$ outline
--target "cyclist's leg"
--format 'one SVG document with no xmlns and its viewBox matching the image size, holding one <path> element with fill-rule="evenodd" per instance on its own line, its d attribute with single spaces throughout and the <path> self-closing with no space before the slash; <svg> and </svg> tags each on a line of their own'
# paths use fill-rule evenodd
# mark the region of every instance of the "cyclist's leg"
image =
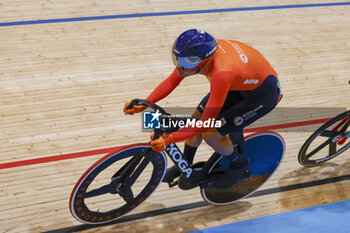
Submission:
<svg viewBox="0 0 350 233">
<path fill-rule="evenodd" d="M 220 178 L 213 182 L 217 188 L 226 188 L 231 186 L 236 183 L 240 176 L 248 169 L 249 161 L 246 155 L 242 153 L 238 149 L 236 145 L 242 141 L 240 138 L 243 138 L 244 142 L 243 131 L 240 129 L 235 132 L 231 132 L 236 136 L 232 137 L 224 136 L 223 136 L 217 131 L 216 133 L 212 133 L 211 137 L 208 141 L 208 134 L 203 135 L 206 142 L 218 153 L 226 157 L 230 162 L 229 167 Z M 217 138 L 217 141 L 211 140 L 212 138 Z M 238 136 L 241 134 L 243 136 Z M 215 137 L 212 136 L 215 135 Z"/>
<path fill-rule="evenodd" d="M 204 139 L 206 143 L 210 146 L 218 153 L 225 156 L 228 156 L 232 154 L 234 149 L 233 150 L 233 145 L 231 141 L 227 136 L 222 136 L 215 128 L 211 128 L 206 131 L 206 132 L 202 134 Z"/>
<path fill-rule="evenodd" d="M 238 144 L 229 139 L 227 136 L 231 131 L 229 128 L 225 130 L 228 132 L 222 132 L 224 131 L 218 132 L 219 129 L 210 129 L 202 135 L 207 143 L 207 144 L 211 146 L 215 151 L 223 155 L 231 155 L 234 151 L 233 144 Z M 240 91 L 229 91 L 227 95 L 224 103 L 220 111 L 219 116 L 230 109 L 237 104 L 243 101 L 244 99 Z M 208 100 L 210 93 L 206 97 L 204 103 L 203 99 L 200 105 L 196 109 L 202 112 Z M 241 137 L 237 138 L 243 138 L 243 130 L 241 133 Z M 228 126 L 223 123 L 223 125 L 225 128 Z M 222 118 L 217 117 L 218 120 Z"/>
<path fill-rule="evenodd" d="M 198 135 L 187 139 L 186 139 L 183 152 L 184 156 L 190 164 L 192 164 L 194 159 L 195 154 L 198 148 L 202 141 L 202 135 Z M 181 174 L 177 167 L 174 164 L 172 167 L 168 168 L 165 175 L 163 179 L 163 182 L 171 182 L 177 177 Z M 193 117 L 197 116 L 201 116 L 201 112 L 197 109 L 192 115 Z M 203 102 L 206 98 L 205 96 L 201 102 Z"/>
<path fill-rule="evenodd" d="M 195 148 L 198 148 L 202 141 L 202 136 L 201 134 L 193 137 L 189 138 L 185 140 L 185 147 L 187 146 Z M 196 109 L 194 113 L 193 112 L 192 117 L 200 117 L 202 113 L 197 109 Z M 186 156 L 186 152 L 184 150 L 184 155 L 185 155 L 187 159 L 193 161 L 194 154 L 189 154 L 189 156 Z"/>
<path fill-rule="evenodd" d="M 257 88 L 251 91 L 244 91 L 240 92 L 242 96 L 242 100 L 233 104 L 228 108 L 220 112 L 217 118 L 219 120 L 223 123 L 222 127 L 218 128 L 217 130 L 222 136 L 229 135 L 231 140 L 235 144 L 240 143 L 243 139 L 243 129 L 264 116 L 272 110 L 277 105 L 279 97 L 279 90 L 277 86 L 277 80 L 273 75 L 267 77 L 263 83 Z"/>
<path fill-rule="evenodd" d="M 222 113 L 216 118 L 225 123 L 222 127 L 216 130 L 223 136 L 230 134 L 229 135 L 233 144 L 239 144 L 243 140 L 243 129 L 268 113 L 276 106 L 279 98 L 279 91 L 277 87 L 277 79 L 273 76 L 269 76 L 258 88 L 250 92 L 242 93 L 244 99 L 239 103 L 234 105 L 229 109 Z M 223 177 L 227 176 L 228 180 L 234 180 L 233 176 L 237 178 L 248 165 L 248 161 L 245 155 L 241 155 L 236 149 L 230 156 L 231 162 L 230 168 L 225 173 Z M 225 186 L 225 182 L 221 184 L 217 184 L 217 187 L 221 187 Z M 218 141 L 218 147 L 225 146 Z"/>
<path fill-rule="evenodd" d="M 220 153 L 225 155 L 232 154 L 233 150 L 232 144 L 228 138 L 221 135 L 214 129 L 209 129 L 205 134 L 205 139 L 210 146 L 216 151 Z M 220 113 L 224 112 L 229 109 L 233 105 L 243 100 L 240 91 L 230 91 L 227 95 L 226 99 L 222 107 Z M 208 93 L 201 101 L 198 105 L 196 110 L 192 116 L 201 116 L 207 103 L 209 99 L 210 93 Z M 186 140 L 185 146 L 187 145 L 195 147 L 199 146 L 204 136 L 203 135 L 199 135 Z M 195 156 L 190 154 L 187 156 Z"/>
<path fill-rule="evenodd" d="M 193 162 L 194 157 L 198 147 L 200 144 L 202 140 L 202 135 L 199 135 L 195 136 L 186 140 L 184 146 L 183 154 L 184 156 L 191 165 Z M 163 179 L 163 182 L 171 182 L 177 177 L 181 175 L 180 170 L 179 172 L 178 168 L 174 165 L 167 169 L 167 170 L 165 175 Z"/>
<path fill-rule="evenodd" d="M 191 163 L 193 162 L 194 157 L 197 150 L 202 141 L 202 136 L 201 134 L 185 140 L 184 151 L 183 153 L 185 158 Z M 163 182 L 169 182 L 174 181 L 172 180 L 180 175 L 180 173 L 175 165 L 169 168 L 168 168 L 166 173 L 163 179 Z M 209 98 L 210 94 L 209 92 L 207 95 L 203 97 L 203 98 L 198 105 L 196 110 L 192 115 L 193 117 L 200 116 L 201 116 Z M 238 101 L 242 98 L 238 92 L 235 93 L 231 92 L 231 97 L 233 94 L 236 96 L 228 99 L 234 99 Z M 229 101 L 225 101 L 225 103 L 223 109 L 228 108 L 230 105 L 231 100 Z"/>
<path fill-rule="evenodd" d="M 226 135 L 220 133 L 215 129 L 209 129 L 208 131 L 203 134 L 203 139 L 205 136 L 205 140 L 216 152 L 214 153 L 218 153 L 222 155 L 231 155 L 234 151 L 233 145 L 232 143 Z M 240 92 L 241 91 L 230 91 L 227 95 L 224 103 L 221 109 L 219 114 L 220 114 L 226 111 L 232 107 L 233 105 L 237 104 L 243 100 L 243 98 Z M 207 94 L 207 95 L 201 102 L 198 106 L 197 109 L 200 113 L 202 113 L 205 107 L 210 95 L 210 93 Z"/>
</svg>

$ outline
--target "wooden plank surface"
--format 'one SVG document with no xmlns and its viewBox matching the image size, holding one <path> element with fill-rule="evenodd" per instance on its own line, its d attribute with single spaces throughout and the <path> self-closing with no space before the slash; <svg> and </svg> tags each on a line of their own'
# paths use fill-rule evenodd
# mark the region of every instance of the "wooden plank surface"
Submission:
<svg viewBox="0 0 350 233">
<path fill-rule="evenodd" d="M 218 38 L 240 40 L 258 48 L 271 63 L 279 75 L 283 89 L 284 97 L 278 108 L 316 108 L 307 114 L 299 113 L 270 117 L 264 124 L 296 122 L 330 117 L 331 113 L 317 115 L 317 108 L 350 108 L 350 88 L 348 84 L 350 69 L 350 9 L 348 5 L 332 7 L 302 8 L 275 10 L 230 12 L 211 14 L 199 14 L 44 24 L 6 27 L 0 28 L 0 163 L 4 163 L 111 147 L 148 141 L 148 133 L 141 132 L 141 116 L 124 116 L 122 109 L 124 102 L 136 97 L 145 98 L 157 84 L 171 73 L 173 67 L 170 55 L 170 48 L 177 35 L 188 28 L 203 28 Z M 104 154 L 0 170 L 0 232 L 43 232 L 80 225 L 70 214 L 68 205 L 70 193 L 75 183 L 84 171 Z M 350 181 L 344 181 L 248 198 L 232 205 L 219 207 L 206 206 L 88 230 L 84 232 L 185 232 L 266 215 L 348 199 Z M 5 1 L 0 6 L 0 23 L 16 21 L 133 13 L 229 8 L 233 7 L 281 5 L 278 1 L 237 1 L 233 3 L 225 1 L 212 1 L 202 5 L 200 1 L 133 1 L 128 4 L 107 1 L 57 2 L 43 0 L 34 2 L 25 1 Z M 307 129 L 295 129 L 280 132 L 286 141 L 287 147 L 285 158 L 275 175 L 263 186 L 264 190 L 350 174 L 348 151 L 324 167 L 308 169 L 301 167 L 297 161 L 297 154 L 300 147 L 317 124 Z M 136 211 L 141 212 L 169 208 L 202 201 L 198 190 L 182 191 L 177 188 L 169 189 L 162 183 L 158 190 Z M 160 101 L 160 105 L 171 107 L 195 107 L 210 88 L 204 77 L 196 76 L 187 79 L 167 98 Z M 209 155 L 210 148 L 204 144 L 199 149 L 195 160 L 205 160 Z M 282 4 L 295 4 L 318 3 L 317 1 L 289 1 Z"/>
</svg>

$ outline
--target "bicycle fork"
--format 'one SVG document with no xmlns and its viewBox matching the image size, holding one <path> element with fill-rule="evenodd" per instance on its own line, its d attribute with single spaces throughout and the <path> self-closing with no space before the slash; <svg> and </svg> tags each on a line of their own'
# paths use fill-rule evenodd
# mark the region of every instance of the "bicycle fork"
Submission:
<svg viewBox="0 0 350 233">
<path fill-rule="evenodd" d="M 142 172 L 145 168 L 150 160 L 150 156 L 147 156 L 151 150 L 150 148 L 141 153 L 134 156 L 114 174 L 111 178 L 111 182 L 108 184 L 96 189 L 90 191 L 85 194 L 85 198 L 95 197 L 101 195 L 108 193 L 114 194 L 118 194 L 127 202 L 131 201 L 134 197 L 132 192 L 131 187 Z"/>
</svg>

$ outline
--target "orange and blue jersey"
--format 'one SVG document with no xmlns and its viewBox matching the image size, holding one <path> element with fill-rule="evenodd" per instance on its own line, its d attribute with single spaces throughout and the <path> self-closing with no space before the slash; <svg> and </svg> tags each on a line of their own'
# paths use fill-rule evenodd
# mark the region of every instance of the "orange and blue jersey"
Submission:
<svg viewBox="0 0 350 233">
<path fill-rule="evenodd" d="M 251 91 L 257 89 L 265 80 L 268 76 L 273 76 L 277 79 L 277 74 L 266 59 L 261 55 L 259 51 L 239 41 L 227 40 L 218 39 L 218 44 L 219 42 L 218 48 L 212 56 L 210 69 L 206 76 L 210 82 L 210 95 L 200 120 L 203 121 L 217 117 L 226 99 L 228 92 L 233 91 Z M 156 102 L 162 99 L 172 92 L 180 83 L 183 79 L 180 75 L 178 70 L 176 68 L 170 76 L 157 86 L 157 88 L 148 96 L 147 100 L 154 102 Z M 205 128 L 184 128 L 172 134 L 174 141 L 179 141 L 196 135 L 202 133 L 208 129 Z"/>
</svg>

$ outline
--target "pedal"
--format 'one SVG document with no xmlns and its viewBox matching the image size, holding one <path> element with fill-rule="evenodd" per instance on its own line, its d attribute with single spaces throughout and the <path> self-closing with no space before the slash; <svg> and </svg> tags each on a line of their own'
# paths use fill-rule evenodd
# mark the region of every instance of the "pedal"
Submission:
<svg viewBox="0 0 350 233">
<path fill-rule="evenodd" d="M 171 188 L 175 186 L 178 185 L 179 181 L 178 180 L 171 182 L 167 182 L 170 189 Z"/>
<path fill-rule="evenodd" d="M 187 190 L 192 189 L 198 186 L 198 185 L 193 184 L 183 175 L 181 175 L 179 179 L 178 184 L 179 188 L 183 190 Z"/>
<path fill-rule="evenodd" d="M 203 171 L 202 168 L 195 168 L 196 174 L 191 176 L 192 177 L 188 178 L 184 175 L 183 174 L 179 177 L 179 181 L 178 184 L 179 188 L 183 190 L 187 190 L 192 189 L 199 186 L 204 180 L 208 179 L 209 175 L 207 172 Z"/>
<path fill-rule="evenodd" d="M 219 178 L 221 174 L 215 174 L 213 175 L 212 175 L 208 178 L 200 182 L 199 185 L 200 188 L 210 187 L 213 186 L 213 181 Z"/>
</svg>

